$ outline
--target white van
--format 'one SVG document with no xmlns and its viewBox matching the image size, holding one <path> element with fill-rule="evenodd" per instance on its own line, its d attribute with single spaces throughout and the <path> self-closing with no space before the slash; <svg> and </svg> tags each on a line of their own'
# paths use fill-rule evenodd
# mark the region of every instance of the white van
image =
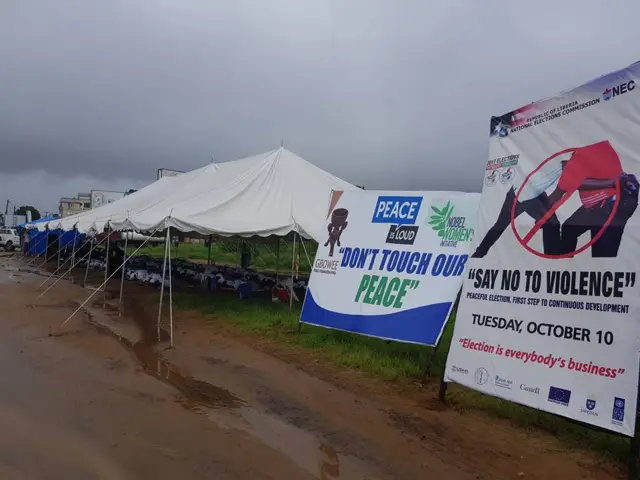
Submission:
<svg viewBox="0 0 640 480">
<path fill-rule="evenodd" d="M 0 247 L 4 248 L 4 250 L 8 252 L 12 252 L 15 248 L 20 246 L 20 238 L 15 229 L 6 227 L 0 227 Z"/>
</svg>

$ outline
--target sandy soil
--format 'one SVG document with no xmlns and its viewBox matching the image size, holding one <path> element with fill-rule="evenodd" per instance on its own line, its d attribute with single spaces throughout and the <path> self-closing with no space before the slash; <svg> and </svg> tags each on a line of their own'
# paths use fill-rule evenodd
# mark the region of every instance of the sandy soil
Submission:
<svg viewBox="0 0 640 480">
<path fill-rule="evenodd" d="M 151 300 L 157 294 L 148 288 L 127 283 L 124 316 L 116 314 L 111 299 L 104 310 L 102 293 L 61 328 L 61 324 L 90 292 L 64 279 L 40 299 L 36 290 L 45 277 L 17 272 L 13 261 L 1 260 L 0 265 L 0 299 L 2 303 L 0 400 L 0 422 L 7 434 L 0 436 L 0 478 L 89 478 L 120 479 L 173 478 L 375 479 L 486 479 L 539 478 L 594 479 L 625 478 L 621 471 L 585 452 L 569 451 L 550 435 L 522 431 L 506 423 L 476 413 L 460 414 L 436 404 L 434 391 L 400 396 L 385 384 L 351 371 L 339 371 L 315 361 L 311 353 L 294 351 L 248 336 L 231 336 L 220 318 L 207 322 L 195 313 L 176 312 L 176 349 L 166 349 L 166 344 L 154 345 L 157 306 Z"/>
</svg>

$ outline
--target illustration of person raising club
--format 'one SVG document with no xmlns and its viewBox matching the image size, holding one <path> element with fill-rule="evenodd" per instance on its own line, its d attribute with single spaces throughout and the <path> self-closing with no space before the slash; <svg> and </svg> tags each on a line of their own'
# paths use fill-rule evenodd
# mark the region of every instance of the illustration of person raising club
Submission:
<svg viewBox="0 0 640 480">
<path fill-rule="evenodd" d="M 554 211 L 577 190 L 582 204 L 561 226 L 561 248 L 559 253 L 567 255 L 576 250 L 579 237 L 589 230 L 592 241 L 602 231 L 599 237 L 591 246 L 592 257 L 616 257 L 627 222 L 636 211 L 638 204 L 639 182 L 635 175 L 624 172 L 617 153 L 607 140 L 576 149 L 564 168 L 556 188 L 549 197 Z M 618 187 L 620 198 L 616 198 Z"/>
<path fill-rule="evenodd" d="M 616 199 L 616 182 L 620 181 L 621 197 L 618 208 L 610 223 L 591 248 L 593 257 L 607 257 L 616 256 L 626 223 L 636 210 L 638 202 L 638 181 L 635 176 L 623 173 L 619 158 L 607 140 L 585 147 L 564 150 L 553 155 L 529 178 L 516 199 L 516 195 L 526 176 L 520 179 L 515 176 L 512 188 L 508 191 L 496 222 L 479 245 L 472 257 L 483 258 L 509 225 L 511 220 L 511 211 L 515 202 L 514 219 L 526 211 L 536 222 L 536 227 L 528 234 L 529 239 L 538 229 L 542 230 L 544 254 L 549 255 L 566 255 L 576 250 L 578 237 L 587 231 L 591 231 L 592 239 L 602 229 L 613 211 Z M 560 226 L 555 212 L 576 190 L 584 204 Z M 557 186 L 551 195 L 546 195 L 546 190 L 557 182 Z M 568 160 L 557 160 L 571 155 Z"/>
</svg>

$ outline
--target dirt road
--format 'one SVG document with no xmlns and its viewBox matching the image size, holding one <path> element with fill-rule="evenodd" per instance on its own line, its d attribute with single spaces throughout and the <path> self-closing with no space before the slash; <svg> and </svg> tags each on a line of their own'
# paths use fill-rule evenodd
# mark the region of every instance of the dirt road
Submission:
<svg viewBox="0 0 640 480">
<path fill-rule="evenodd" d="M 0 420 L 4 434 L 0 436 L 0 478 L 5 479 L 177 479 L 306 479 L 400 479 L 619 478 L 620 472 L 584 453 L 563 451 L 552 437 L 521 432 L 501 422 L 414 406 L 405 399 L 365 393 L 366 384 L 354 378 L 353 388 L 343 388 L 310 374 L 294 362 L 286 362 L 220 334 L 189 315 L 178 316 L 177 348 L 171 351 L 152 345 L 149 324 L 140 319 L 153 317 L 138 295 L 131 295 L 125 310 L 131 317 L 120 317 L 94 305 L 60 328 L 60 324 L 87 295 L 87 291 L 64 280 L 38 301 L 36 288 L 43 278 L 18 273 L 10 262 L 0 266 L 0 303 L 3 307 L 0 324 Z"/>
</svg>

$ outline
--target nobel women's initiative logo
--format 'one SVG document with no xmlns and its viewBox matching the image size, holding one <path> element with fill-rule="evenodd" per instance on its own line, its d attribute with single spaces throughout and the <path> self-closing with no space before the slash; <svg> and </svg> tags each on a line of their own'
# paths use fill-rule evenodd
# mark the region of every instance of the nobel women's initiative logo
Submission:
<svg viewBox="0 0 640 480">
<path fill-rule="evenodd" d="M 474 231 L 475 230 L 467 225 L 467 215 L 454 215 L 455 207 L 449 200 L 443 207 L 441 204 L 432 204 L 431 209 L 434 213 L 428 218 L 428 223 L 441 239 L 440 247 L 457 247 L 458 242 L 467 242 L 471 241 Z"/>
</svg>

